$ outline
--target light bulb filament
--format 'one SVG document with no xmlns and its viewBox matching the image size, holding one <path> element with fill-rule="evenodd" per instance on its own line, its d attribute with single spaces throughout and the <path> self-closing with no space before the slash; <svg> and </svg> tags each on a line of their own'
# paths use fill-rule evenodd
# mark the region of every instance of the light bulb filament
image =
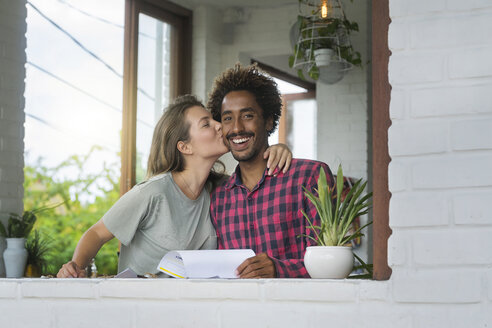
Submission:
<svg viewBox="0 0 492 328">
<path fill-rule="evenodd" d="M 328 15 L 328 9 L 327 2 L 325 1 L 322 2 L 321 11 L 321 16 L 322 18 L 326 18 Z"/>
</svg>

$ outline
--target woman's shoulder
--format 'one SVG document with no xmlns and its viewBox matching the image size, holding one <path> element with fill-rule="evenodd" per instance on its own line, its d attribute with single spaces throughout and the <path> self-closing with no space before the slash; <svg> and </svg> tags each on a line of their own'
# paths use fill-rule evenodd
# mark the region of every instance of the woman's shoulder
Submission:
<svg viewBox="0 0 492 328">
<path fill-rule="evenodd" d="M 172 186 L 172 178 L 171 173 L 167 172 L 166 173 L 162 173 L 152 177 L 144 181 L 139 183 L 133 187 L 131 191 L 135 193 L 143 194 L 148 195 L 161 194 Z"/>
</svg>

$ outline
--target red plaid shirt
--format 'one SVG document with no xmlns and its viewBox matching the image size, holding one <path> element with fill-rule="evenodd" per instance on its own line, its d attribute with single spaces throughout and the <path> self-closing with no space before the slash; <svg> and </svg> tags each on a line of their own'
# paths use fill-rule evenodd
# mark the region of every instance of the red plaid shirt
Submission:
<svg viewBox="0 0 492 328">
<path fill-rule="evenodd" d="M 276 269 L 277 277 L 309 277 L 304 265 L 303 257 L 307 246 L 313 245 L 313 241 L 306 237 L 297 237 L 303 233 L 315 237 L 302 213 L 301 208 L 313 219 L 313 225 L 320 225 L 318 216 L 314 207 L 304 194 L 303 186 L 313 192 L 317 185 L 317 181 L 321 166 L 325 169 L 329 181 L 329 185 L 333 185 L 333 177 L 329 168 L 325 163 L 309 160 L 293 159 L 288 172 L 284 174 L 280 172 L 276 177 L 266 175 L 267 169 L 259 182 L 251 192 L 242 183 L 238 165 L 236 172 L 223 184 L 214 190 L 211 197 L 211 217 L 217 233 L 219 249 L 252 249 L 257 253 L 265 252 L 274 262 Z"/>
</svg>

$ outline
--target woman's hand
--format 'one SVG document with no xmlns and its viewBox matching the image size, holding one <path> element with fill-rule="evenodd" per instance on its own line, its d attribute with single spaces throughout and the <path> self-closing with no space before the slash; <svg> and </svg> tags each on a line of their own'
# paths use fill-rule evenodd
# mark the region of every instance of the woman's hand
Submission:
<svg viewBox="0 0 492 328">
<path fill-rule="evenodd" d="M 86 273 L 84 268 L 79 267 L 74 261 L 69 261 L 69 262 L 63 265 L 59 271 L 57 275 L 57 278 L 81 278 L 86 277 Z"/>
<path fill-rule="evenodd" d="M 271 146 L 264 152 L 264 159 L 268 158 L 267 165 L 268 171 L 267 175 L 272 175 L 277 166 L 284 174 L 289 168 L 291 163 L 292 157 L 292 153 L 286 145 L 279 143 L 279 144 Z"/>
<path fill-rule="evenodd" d="M 114 237 L 110 231 L 106 227 L 101 219 L 85 232 L 82 236 L 77 245 L 73 255 L 72 260 L 62 266 L 57 275 L 58 278 L 80 278 L 86 276 L 85 267 L 90 261 L 90 259 L 94 258 L 99 250 L 103 245 Z"/>
</svg>

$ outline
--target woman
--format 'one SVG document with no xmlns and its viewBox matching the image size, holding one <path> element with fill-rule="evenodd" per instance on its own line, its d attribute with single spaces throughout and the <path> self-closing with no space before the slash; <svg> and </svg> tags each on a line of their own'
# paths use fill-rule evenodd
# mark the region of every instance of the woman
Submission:
<svg viewBox="0 0 492 328">
<path fill-rule="evenodd" d="M 104 244 L 115 237 L 121 241 L 121 249 L 118 266 L 118 273 L 129 267 L 139 275 L 147 273 L 160 274 L 157 269 L 157 265 L 162 257 L 170 250 L 187 249 L 216 249 L 216 234 L 209 217 L 210 196 L 209 191 L 221 176 L 212 170 L 218 158 L 229 151 L 223 143 L 221 126 L 194 96 L 187 95 L 177 98 L 161 118 L 155 127 L 148 164 L 147 180 L 137 185 L 119 199 L 115 204 L 100 220 L 84 233 L 77 245 L 71 261 L 63 265 L 57 274 L 58 278 L 77 277 L 84 277 L 86 266 Z M 275 146 L 268 149 L 264 156 L 269 156 L 270 169 L 290 164 L 291 153 L 281 146 Z"/>
</svg>

